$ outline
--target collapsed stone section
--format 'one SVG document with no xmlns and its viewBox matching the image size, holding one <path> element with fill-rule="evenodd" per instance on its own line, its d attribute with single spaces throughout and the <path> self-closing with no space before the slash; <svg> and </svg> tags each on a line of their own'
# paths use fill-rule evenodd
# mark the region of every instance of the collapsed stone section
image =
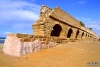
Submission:
<svg viewBox="0 0 100 67">
<path fill-rule="evenodd" d="M 57 45 L 57 43 L 55 42 L 50 42 L 49 40 L 45 42 L 43 42 L 41 38 L 44 38 L 39 36 L 35 36 L 33 37 L 32 35 L 22 34 L 9 34 L 6 39 L 4 44 L 3 49 L 4 53 L 9 55 L 16 56 L 20 56 L 34 52 L 36 52 L 42 49 L 53 47 Z M 34 38 L 34 41 L 33 39 L 31 40 L 31 38 Z M 42 41 L 39 40 L 40 38 L 41 40 Z M 28 39 L 29 37 L 30 39 Z"/>
<path fill-rule="evenodd" d="M 70 40 L 64 38 L 52 37 L 37 36 L 25 34 L 8 34 L 8 35 L 3 46 L 3 49 L 4 53 L 9 55 L 16 56 L 20 56 L 35 52 L 40 51 L 38 50 L 49 48 L 54 47 L 58 44 L 56 43 L 66 43 Z M 71 40 L 69 41 L 75 41 L 73 40 L 69 39 Z"/>
<path fill-rule="evenodd" d="M 7 37 L 4 44 L 3 49 L 4 53 L 9 55 L 16 56 L 21 56 L 29 53 L 36 52 L 40 50 L 42 46 L 40 41 L 39 40 L 35 40 L 32 42 L 21 42 L 19 38 L 10 36 L 7 36 Z"/>
</svg>

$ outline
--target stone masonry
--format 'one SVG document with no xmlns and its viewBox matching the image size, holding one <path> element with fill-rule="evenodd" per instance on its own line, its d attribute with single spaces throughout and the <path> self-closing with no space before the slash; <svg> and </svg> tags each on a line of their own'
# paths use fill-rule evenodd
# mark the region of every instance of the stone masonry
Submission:
<svg viewBox="0 0 100 67">
<path fill-rule="evenodd" d="M 8 35 L 5 41 L 3 48 L 3 52 L 6 54 L 14 56 L 21 56 L 29 53 L 36 52 L 42 49 L 53 47 L 57 45 L 57 43 L 66 43 L 70 41 L 85 40 L 94 40 L 98 39 L 98 36 L 91 30 L 87 28 L 80 25 L 80 22 L 67 13 L 62 10 L 58 7 L 57 7 L 53 9 L 47 7 L 42 5 L 40 10 L 40 14 L 39 18 L 36 22 L 36 23 L 32 25 L 33 30 L 34 28 L 34 33 L 33 35 L 25 34 L 8 34 Z"/>
</svg>

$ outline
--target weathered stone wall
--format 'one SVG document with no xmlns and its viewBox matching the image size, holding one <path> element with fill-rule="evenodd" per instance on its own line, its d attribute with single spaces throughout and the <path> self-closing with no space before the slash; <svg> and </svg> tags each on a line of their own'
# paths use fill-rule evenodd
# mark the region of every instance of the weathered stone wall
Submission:
<svg viewBox="0 0 100 67">
<path fill-rule="evenodd" d="M 81 26 L 79 22 L 80 21 L 78 21 L 67 13 L 60 9 L 60 8 L 57 7 L 53 9 L 49 15 L 49 16 L 59 20 L 60 21 L 64 22 L 70 25 L 80 28 Z"/>
<path fill-rule="evenodd" d="M 62 42 L 63 44 L 63 40 L 66 40 L 67 43 L 67 38 L 60 37 L 48 36 L 40 36 L 36 35 L 38 36 L 34 35 L 22 34 L 8 34 L 8 36 L 13 37 L 17 37 L 18 38 L 20 42 L 33 42 L 35 40 L 39 39 L 42 44 L 49 44 L 51 42 L 60 42 L 61 43 Z M 7 39 L 7 38 L 6 37 L 6 39 Z"/>
<path fill-rule="evenodd" d="M 22 42 L 21 43 L 20 38 L 16 37 L 8 36 L 7 37 L 4 44 L 3 49 L 4 53 L 9 55 L 16 56 L 21 56 L 29 53 L 36 52 L 40 50 L 42 46 L 40 41 L 39 40 L 35 40 L 32 42 Z"/>
<path fill-rule="evenodd" d="M 82 27 L 80 24 L 80 22 L 67 13 L 62 10 L 58 7 L 57 7 L 53 9 L 47 7 L 47 6 L 43 6 L 41 7 L 40 16 L 38 20 L 37 20 L 36 24 L 33 24 L 32 26 L 34 30 L 34 35 L 50 36 L 51 36 L 51 33 L 54 26 L 58 24 L 60 26 L 61 26 L 62 29 L 60 33 L 59 37 L 67 38 L 68 33 L 69 29 L 72 29 L 73 33 L 72 31 L 70 39 L 71 38 L 75 38 L 76 37 L 76 33 L 78 29 L 79 30 L 83 32 L 84 32 L 84 37 L 80 37 L 82 36 L 82 33 L 80 32 L 78 37 L 76 38 L 78 39 L 82 39 L 80 38 L 86 39 L 84 38 L 89 39 L 87 38 L 88 36 L 92 38 L 97 38 L 98 36 L 93 32 L 89 29 L 85 27 Z M 85 34 L 86 32 L 87 36 L 85 38 Z"/>
<path fill-rule="evenodd" d="M 36 36 L 32 37 L 32 35 L 24 34 L 9 34 L 7 37 L 3 46 L 3 49 L 4 53 L 9 55 L 16 56 L 20 56 L 34 52 L 36 52 L 42 49 L 53 47 L 57 45 L 57 44 L 56 42 L 58 42 L 60 41 L 57 41 L 56 40 L 57 40 L 57 38 L 44 37 L 40 36 Z M 34 40 L 31 40 L 31 38 L 34 38 Z M 44 40 L 45 38 L 45 42 Z M 55 42 L 53 41 L 56 41 Z"/>
</svg>

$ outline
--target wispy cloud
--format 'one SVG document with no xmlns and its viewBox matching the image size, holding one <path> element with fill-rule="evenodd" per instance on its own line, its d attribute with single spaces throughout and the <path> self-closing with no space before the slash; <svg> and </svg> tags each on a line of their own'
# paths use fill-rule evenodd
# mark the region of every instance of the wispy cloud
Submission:
<svg viewBox="0 0 100 67">
<path fill-rule="evenodd" d="M 83 22 L 86 26 L 86 27 L 94 29 L 92 30 L 98 34 L 96 35 L 99 35 L 100 37 L 100 19 L 94 19 L 82 17 L 79 18 L 78 16 L 77 19 Z"/>
<path fill-rule="evenodd" d="M 5 35 L 10 34 L 11 34 L 11 32 L 3 32 L 3 34 L 7 34 Z"/>
<path fill-rule="evenodd" d="M 26 29 L 31 28 L 32 24 L 22 23 L 18 24 L 14 24 L 13 27 L 13 28 L 18 29 Z"/>
<path fill-rule="evenodd" d="M 89 25 L 90 27 L 95 28 L 95 29 L 100 31 L 100 25 L 94 24 L 96 25 Z"/>
<path fill-rule="evenodd" d="M 32 26 L 31 26 L 34 22 L 35 21 L 38 19 L 40 10 L 40 5 L 35 4 L 34 1 L 35 0 L 0 0 L 0 17 L 1 15 L 0 20 L 0 29 L 2 29 L 0 32 L 0 37 L 2 34 L 6 34 L 11 33 L 6 31 L 10 31 L 13 33 L 19 32 L 17 31 L 24 33 L 22 32 L 26 33 L 30 33 L 30 30 L 32 30 Z M 28 31 L 26 31 L 27 28 Z"/>
<path fill-rule="evenodd" d="M 28 23 L 33 23 L 31 22 L 37 20 L 38 16 L 39 16 L 39 12 L 40 6 L 36 4 L 28 2 L 24 0 L 0 0 L 0 16 L 3 16 L 1 17 L 0 18 L 0 24 L 2 25 L 6 24 L 4 25 L 11 24 L 12 25 L 16 23 L 21 23 L 21 21 L 27 21 L 27 25 L 29 20 L 30 21 L 32 21 Z M 17 22 L 18 21 L 20 22 Z"/>
<path fill-rule="evenodd" d="M 1 33 L 7 35 L 8 34 L 12 34 L 12 32 L 5 32 Z M 23 32 L 22 32 L 21 34 L 28 34 Z"/>
<path fill-rule="evenodd" d="M 86 3 L 86 1 L 84 0 L 80 0 L 76 2 L 72 5 L 82 5 Z"/>
</svg>

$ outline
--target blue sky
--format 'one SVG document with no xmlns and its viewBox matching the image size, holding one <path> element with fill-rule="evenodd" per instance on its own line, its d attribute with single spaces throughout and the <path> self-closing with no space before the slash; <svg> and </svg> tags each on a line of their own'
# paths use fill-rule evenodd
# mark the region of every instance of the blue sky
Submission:
<svg viewBox="0 0 100 67">
<path fill-rule="evenodd" d="M 5 36 L 10 33 L 24 33 L 33 34 L 32 25 L 37 20 L 39 16 L 39 13 L 41 5 L 45 5 L 51 8 L 53 8 L 57 6 L 61 8 L 63 10 L 71 15 L 80 21 L 84 22 L 85 26 L 90 28 L 91 27 L 96 34 L 100 36 L 100 0 L 0 0 L 0 37 Z"/>
</svg>

